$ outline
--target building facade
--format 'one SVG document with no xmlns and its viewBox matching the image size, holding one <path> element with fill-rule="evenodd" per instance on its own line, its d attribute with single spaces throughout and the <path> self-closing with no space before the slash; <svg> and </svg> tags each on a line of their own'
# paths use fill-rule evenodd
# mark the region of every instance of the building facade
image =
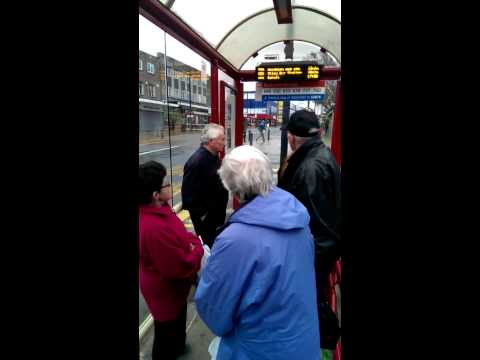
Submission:
<svg viewBox="0 0 480 360">
<path fill-rule="evenodd" d="M 170 129 L 173 134 L 181 132 L 200 130 L 208 122 L 210 111 L 210 80 L 206 72 L 198 70 L 177 60 L 160 53 L 153 55 L 139 50 L 139 121 L 140 143 L 166 137 L 168 130 L 168 118 L 170 122 Z"/>
</svg>

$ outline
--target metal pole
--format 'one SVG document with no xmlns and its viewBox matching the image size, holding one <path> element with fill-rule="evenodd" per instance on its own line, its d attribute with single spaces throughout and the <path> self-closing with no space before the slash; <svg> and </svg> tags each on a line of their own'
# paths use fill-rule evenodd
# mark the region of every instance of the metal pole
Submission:
<svg viewBox="0 0 480 360">
<path fill-rule="evenodd" d="M 218 78 L 218 67 L 216 63 L 215 62 L 211 62 L 211 115 L 210 122 L 215 123 L 220 123 L 219 118 L 218 105 L 219 107 Z"/>
<path fill-rule="evenodd" d="M 168 78 L 168 70 L 167 53 L 166 32 L 164 32 L 164 46 L 165 50 L 164 59 L 164 65 L 165 67 L 164 72 L 165 80 L 166 96 L 167 118 L 168 132 L 169 154 L 169 158 L 170 170 L 173 169 L 172 158 L 172 148 L 171 137 L 170 124 L 169 103 Z M 173 171 L 170 171 L 170 186 L 173 194 Z M 175 206 L 173 196 L 171 200 L 171 206 Z M 173 78 L 172 81 L 173 84 Z"/>
</svg>

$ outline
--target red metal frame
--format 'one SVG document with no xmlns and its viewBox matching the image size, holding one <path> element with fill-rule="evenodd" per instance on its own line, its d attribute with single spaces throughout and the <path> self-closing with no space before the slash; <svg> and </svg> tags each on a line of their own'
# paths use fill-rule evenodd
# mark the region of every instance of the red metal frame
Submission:
<svg viewBox="0 0 480 360">
<path fill-rule="evenodd" d="M 235 134 L 235 141 L 234 143 L 235 147 L 243 145 L 243 83 L 238 79 L 234 82 L 237 90 L 236 97 L 236 111 Z M 239 208 L 240 204 L 238 200 L 234 196 L 233 201 L 233 207 L 235 210 Z"/>
<path fill-rule="evenodd" d="M 211 79 L 210 83 L 211 87 L 210 92 L 211 90 L 211 115 L 210 122 L 219 124 L 219 111 L 218 106 L 219 102 L 218 75 L 218 67 L 215 62 L 211 62 Z"/>
<path fill-rule="evenodd" d="M 335 108 L 332 127 L 332 141 L 331 146 L 332 152 L 338 163 L 341 167 L 341 117 L 342 113 L 341 109 L 342 105 L 341 100 L 341 80 L 337 81 L 336 95 L 336 99 Z"/>
<path fill-rule="evenodd" d="M 225 83 L 224 81 L 220 81 L 220 91 L 219 96 L 220 116 L 218 120 L 218 124 L 219 124 L 224 127 L 225 127 Z M 222 151 L 220 154 L 220 158 L 223 159 L 225 152 L 226 151 Z"/>
<path fill-rule="evenodd" d="M 292 23 L 292 13 L 291 0 L 273 0 L 275 10 L 277 19 L 278 24 L 285 24 Z"/>
<path fill-rule="evenodd" d="M 335 263 L 334 271 L 329 275 L 329 279 L 330 297 L 329 302 L 332 308 L 332 311 L 337 314 L 337 298 L 335 285 L 340 285 L 341 281 L 341 259 Z M 340 338 L 333 353 L 333 360 L 341 360 L 341 351 Z"/>
</svg>

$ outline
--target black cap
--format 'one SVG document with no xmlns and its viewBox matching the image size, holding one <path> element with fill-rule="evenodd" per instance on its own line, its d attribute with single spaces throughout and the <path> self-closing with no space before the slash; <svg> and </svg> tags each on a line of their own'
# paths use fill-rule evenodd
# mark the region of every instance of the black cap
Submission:
<svg viewBox="0 0 480 360">
<path fill-rule="evenodd" d="M 305 110 L 299 110 L 292 114 L 287 124 L 282 127 L 282 129 L 286 129 L 292 134 L 296 136 L 303 137 L 311 137 L 319 134 L 320 126 L 319 121 L 317 117 L 313 112 Z"/>
</svg>

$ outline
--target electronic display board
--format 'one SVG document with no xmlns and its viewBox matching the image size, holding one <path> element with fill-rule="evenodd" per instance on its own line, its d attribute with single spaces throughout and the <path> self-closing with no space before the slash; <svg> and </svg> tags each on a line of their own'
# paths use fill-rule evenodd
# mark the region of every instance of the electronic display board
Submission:
<svg viewBox="0 0 480 360">
<path fill-rule="evenodd" d="M 263 63 L 256 67 L 256 80 L 260 82 L 280 82 L 303 81 L 319 81 L 322 67 L 318 64 L 313 62 L 284 62 L 282 63 Z"/>
</svg>

